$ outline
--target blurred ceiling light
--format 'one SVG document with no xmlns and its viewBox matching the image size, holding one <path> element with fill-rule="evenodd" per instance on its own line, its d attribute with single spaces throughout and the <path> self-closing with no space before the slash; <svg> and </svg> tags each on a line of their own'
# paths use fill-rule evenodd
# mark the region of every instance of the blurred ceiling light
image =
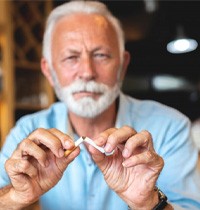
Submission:
<svg viewBox="0 0 200 210">
<path fill-rule="evenodd" d="M 158 75 L 152 78 L 152 86 L 155 90 L 162 91 L 185 90 L 193 90 L 195 86 L 188 81 L 185 78 L 176 76 L 168 75 Z"/>
<path fill-rule="evenodd" d="M 196 40 L 189 38 L 186 37 L 184 33 L 183 29 L 180 25 L 178 28 L 177 26 L 177 34 L 176 39 L 172 41 L 167 44 L 167 48 L 168 52 L 175 54 L 178 54 L 185 53 L 193 51 L 197 48 L 198 44 Z"/>
</svg>

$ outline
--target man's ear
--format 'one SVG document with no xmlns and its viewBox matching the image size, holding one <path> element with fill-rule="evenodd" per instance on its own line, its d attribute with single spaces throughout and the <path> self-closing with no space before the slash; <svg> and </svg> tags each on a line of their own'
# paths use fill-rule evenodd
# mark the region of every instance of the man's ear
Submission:
<svg viewBox="0 0 200 210">
<path fill-rule="evenodd" d="M 51 73 L 49 65 L 46 59 L 44 58 L 42 58 L 41 61 L 41 68 L 42 72 L 49 82 L 51 86 L 54 86 L 54 84 Z"/>
<path fill-rule="evenodd" d="M 130 53 L 127 51 L 125 51 L 123 55 L 123 62 L 120 76 L 120 80 L 123 81 L 126 74 L 127 69 L 130 62 L 130 57 L 131 59 Z"/>
</svg>

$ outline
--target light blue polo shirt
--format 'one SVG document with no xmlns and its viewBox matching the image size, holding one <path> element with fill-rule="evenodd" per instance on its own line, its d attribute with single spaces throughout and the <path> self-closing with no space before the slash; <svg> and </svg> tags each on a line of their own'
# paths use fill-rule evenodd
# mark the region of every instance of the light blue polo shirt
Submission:
<svg viewBox="0 0 200 210">
<path fill-rule="evenodd" d="M 190 123 L 187 118 L 177 111 L 159 103 L 147 100 L 138 100 L 120 93 L 120 98 L 119 109 L 116 122 L 116 127 L 120 127 L 124 125 L 128 125 L 139 131 L 146 129 L 152 134 L 154 146 L 157 153 L 162 156 L 165 162 L 164 168 L 159 177 L 157 184 L 160 189 L 166 194 L 170 202 L 174 205 L 175 209 L 181 209 L 196 210 L 200 209 L 200 172 L 197 171 L 196 164 L 198 156 L 198 152 L 190 138 Z M 127 204 L 114 192 L 109 188 L 104 180 L 103 176 L 98 168 L 83 145 L 81 145 L 81 153 L 67 168 L 58 184 L 46 193 L 40 199 L 40 203 L 43 210 L 128 210 Z M 7 158 L 9 158 L 19 142 L 25 138 L 29 133 L 38 128 L 56 128 L 66 133 L 68 129 L 67 126 L 67 108 L 63 103 L 57 102 L 48 109 L 23 117 L 19 120 L 8 136 L 0 154 L 0 187 L 7 185 L 9 180 L 4 168 L 4 164 Z"/>
</svg>

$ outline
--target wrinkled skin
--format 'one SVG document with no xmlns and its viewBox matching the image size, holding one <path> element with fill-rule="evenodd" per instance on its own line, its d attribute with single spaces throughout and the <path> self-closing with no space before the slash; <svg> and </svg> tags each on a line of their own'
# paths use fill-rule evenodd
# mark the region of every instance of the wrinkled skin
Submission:
<svg viewBox="0 0 200 210">
<path fill-rule="evenodd" d="M 143 208 L 144 200 L 148 207 L 154 199 L 154 195 L 153 191 L 156 181 L 163 166 L 163 161 L 161 157 L 156 154 L 153 148 L 151 136 L 146 130 L 138 133 L 133 129 L 127 126 L 125 126 L 119 129 L 113 128 L 105 131 L 95 138 L 95 142 L 100 146 L 106 145 L 105 150 L 108 152 L 115 150 L 114 154 L 110 156 L 106 156 L 91 146 L 87 146 L 94 160 L 102 172 L 107 183 L 129 206 Z M 32 133 L 20 143 L 10 159 L 6 163 L 6 169 L 10 177 L 12 185 L 12 198 L 24 204 L 28 204 L 33 202 L 39 198 L 44 193 L 53 187 L 61 178 L 68 165 L 80 152 L 79 147 L 68 156 L 64 158 L 64 149 L 69 149 L 73 148 L 74 144 L 68 136 L 55 129 L 46 130 L 44 129 L 38 129 Z"/>
<path fill-rule="evenodd" d="M 130 206 L 142 208 L 145 202 L 145 207 L 148 200 L 151 203 L 154 193 L 154 188 L 157 179 L 163 167 L 164 163 L 162 158 L 156 154 L 153 147 L 151 135 L 147 131 L 143 131 L 138 133 L 133 129 L 127 126 L 125 126 L 120 129 L 109 129 L 99 135 L 101 136 L 95 139 L 96 143 L 102 145 L 106 144 L 107 153 L 115 149 L 114 155 L 110 156 L 105 156 L 99 153 L 90 147 L 90 149 L 93 158 L 101 170 L 107 183 L 110 187 L 112 189 L 117 192 L 119 196 L 127 202 Z"/>
<path fill-rule="evenodd" d="M 60 180 L 62 176 L 64 171 L 70 162 L 79 154 L 80 150 L 78 149 L 72 154 L 67 157 L 68 158 L 64 157 L 64 152 L 63 148 L 68 149 L 72 148 L 74 145 L 73 141 L 66 135 L 55 129 L 51 129 L 47 130 L 43 129 L 38 129 L 32 133 L 18 145 L 17 149 L 15 150 L 10 159 L 7 160 L 6 165 L 6 169 L 9 176 L 11 180 L 12 188 L 11 195 L 14 200 L 23 204 L 29 204 L 35 201 L 43 194 L 50 189 Z"/>
</svg>

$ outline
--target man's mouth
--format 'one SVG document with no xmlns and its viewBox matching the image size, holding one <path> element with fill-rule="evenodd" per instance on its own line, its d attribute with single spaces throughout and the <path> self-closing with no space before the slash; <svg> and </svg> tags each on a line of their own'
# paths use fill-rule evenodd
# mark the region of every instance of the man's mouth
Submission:
<svg viewBox="0 0 200 210">
<path fill-rule="evenodd" d="M 79 92 L 74 92 L 73 95 L 75 99 L 79 99 L 85 97 L 97 98 L 102 94 L 100 92 L 96 92 L 86 91 L 77 91 Z"/>
</svg>

